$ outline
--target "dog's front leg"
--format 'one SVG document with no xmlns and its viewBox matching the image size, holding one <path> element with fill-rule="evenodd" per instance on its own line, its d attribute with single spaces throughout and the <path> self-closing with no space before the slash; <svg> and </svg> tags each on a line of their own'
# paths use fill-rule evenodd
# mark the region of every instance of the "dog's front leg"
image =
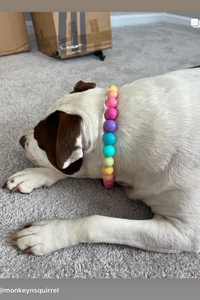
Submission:
<svg viewBox="0 0 200 300">
<path fill-rule="evenodd" d="M 146 250 L 158 252 L 178 252 L 183 251 L 194 252 L 198 252 L 200 248 L 195 246 L 195 232 L 188 230 L 187 225 L 178 220 L 171 220 L 159 215 L 155 215 L 151 220 L 131 220 L 112 218 L 101 216 L 92 216 L 88 225 L 89 235 L 88 233 L 89 242 L 122 244 Z"/>
<path fill-rule="evenodd" d="M 12 245 L 16 245 L 26 253 L 30 252 L 36 255 L 42 255 L 62 248 L 80 243 L 108 243 L 123 244 L 147 250 L 159 252 L 170 252 L 191 251 L 196 252 L 200 249 L 193 248 L 190 238 L 184 231 L 180 223 L 180 228 L 175 226 L 171 221 L 156 214 L 153 219 L 147 220 L 128 220 L 95 215 L 79 219 L 69 220 L 53 220 L 36 222 L 28 225 L 28 226 L 13 237 L 15 240 Z"/>
<path fill-rule="evenodd" d="M 66 178 L 66 175 L 60 172 L 53 169 L 39 167 L 37 168 L 28 168 L 22 171 L 18 172 L 13 175 L 4 183 L 3 188 L 7 187 L 8 189 L 12 191 L 12 193 L 18 192 L 25 193 L 30 193 L 33 189 L 38 188 L 43 186 L 45 188 L 52 185 L 58 181 L 63 179 Z"/>
</svg>

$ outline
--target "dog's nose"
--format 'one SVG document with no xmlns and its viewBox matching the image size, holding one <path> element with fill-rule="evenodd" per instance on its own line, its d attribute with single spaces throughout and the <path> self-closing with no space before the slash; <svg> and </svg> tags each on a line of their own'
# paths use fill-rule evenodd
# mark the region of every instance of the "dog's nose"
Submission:
<svg viewBox="0 0 200 300">
<path fill-rule="evenodd" d="M 24 148 L 25 148 L 25 144 L 27 139 L 25 135 L 21 137 L 19 141 L 20 145 Z"/>
</svg>

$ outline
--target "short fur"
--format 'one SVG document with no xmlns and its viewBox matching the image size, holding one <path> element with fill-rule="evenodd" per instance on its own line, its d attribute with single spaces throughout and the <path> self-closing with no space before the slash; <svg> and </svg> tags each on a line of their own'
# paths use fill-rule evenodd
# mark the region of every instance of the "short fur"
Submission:
<svg viewBox="0 0 200 300">
<path fill-rule="evenodd" d="M 116 136 L 117 137 L 114 170 L 115 168 L 115 181 L 125 186 L 125 190 L 128 196 L 133 199 L 140 199 L 150 207 L 155 216 L 149 220 L 129 220 L 98 216 L 91 216 L 84 218 L 72 220 L 60 220 L 40 221 L 31 224 L 14 236 L 14 244 L 26 253 L 30 252 L 36 255 L 42 255 L 61 248 L 83 242 L 94 243 L 109 243 L 124 244 L 152 251 L 165 252 L 200 252 L 200 99 L 200 68 L 194 68 L 187 70 L 182 70 L 159 76 L 141 79 L 125 85 L 119 88 L 117 125 Z M 95 84 L 80 82 L 75 86 L 73 93 L 65 96 L 56 102 L 48 111 L 40 123 L 26 136 L 26 140 L 22 139 L 27 155 L 39 168 L 27 169 L 10 177 L 4 186 L 15 192 L 29 193 L 35 188 L 52 185 L 56 182 L 69 176 L 80 178 L 102 178 L 102 141 L 106 93 L 106 89 L 94 88 Z"/>
</svg>

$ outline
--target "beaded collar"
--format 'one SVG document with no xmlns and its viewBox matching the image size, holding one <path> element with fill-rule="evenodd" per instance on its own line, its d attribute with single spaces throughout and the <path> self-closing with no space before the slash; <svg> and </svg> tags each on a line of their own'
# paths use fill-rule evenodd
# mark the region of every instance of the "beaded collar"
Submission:
<svg viewBox="0 0 200 300">
<path fill-rule="evenodd" d="M 107 108 L 104 115 L 106 120 L 104 123 L 104 131 L 103 140 L 105 144 L 102 151 L 104 156 L 103 159 L 102 173 L 104 185 L 107 188 L 112 188 L 114 185 L 114 159 L 113 157 L 115 153 L 115 148 L 113 145 L 116 141 L 116 137 L 114 133 L 112 133 L 116 130 L 117 126 L 116 122 L 114 121 L 116 118 L 118 114 L 116 108 L 118 104 L 117 97 L 118 99 L 118 90 L 115 86 L 111 85 L 112 86 L 109 86 L 107 91 L 105 104 Z"/>
</svg>

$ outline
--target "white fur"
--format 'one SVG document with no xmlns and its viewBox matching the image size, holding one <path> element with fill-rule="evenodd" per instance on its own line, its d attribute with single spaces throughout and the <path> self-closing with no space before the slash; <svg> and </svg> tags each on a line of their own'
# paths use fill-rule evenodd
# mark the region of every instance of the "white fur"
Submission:
<svg viewBox="0 0 200 300">
<path fill-rule="evenodd" d="M 77 138 L 75 146 L 79 148 L 74 151 L 73 152 L 68 159 L 64 164 L 62 168 L 62 169 L 66 169 L 69 165 L 81 158 L 83 157 L 82 141 L 82 139 L 81 135 Z"/>
<path fill-rule="evenodd" d="M 200 252 L 200 95 L 200 68 L 173 72 L 160 76 L 138 80 L 123 86 L 119 89 L 117 126 L 116 137 L 117 137 L 115 159 L 115 180 L 125 186 L 126 194 L 133 199 L 140 199 L 150 206 L 155 216 L 150 220 L 130 220 L 118 219 L 100 216 L 92 216 L 75 220 L 57 220 L 36 222 L 30 227 L 18 233 L 17 245 L 23 250 L 32 246 L 31 252 L 37 255 L 41 255 L 61 248 L 83 242 L 96 243 L 111 243 L 124 244 L 152 251 L 165 252 L 178 252 L 183 251 Z M 67 95 L 56 102 L 48 111 L 44 118 L 56 110 L 79 115 L 83 118 L 82 131 L 88 148 L 84 152 L 82 168 L 72 177 L 101 178 L 102 154 L 103 145 L 102 140 L 106 93 L 105 89 L 96 88 L 84 92 Z M 48 176 L 56 181 L 67 177 L 56 170 L 49 162 L 44 151 L 39 148 L 31 133 L 28 137 L 29 146 L 25 145 L 27 154 L 37 165 L 48 168 Z M 26 172 L 26 176 L 31 187 L 28 192 L 35 188 L 43 185 L 46 175 L 43 167 Z M 32 182 L 32 172 L 37 172 L 43 180 L 39 179 Z M 8 186 L 10 190 L 16 186 L 10 184 L 12 177 L 8 181 Z M 21 192 L 27 192 L 23 187 L 23 181 L 20 186 Z M 14 177 L 19 177 L 16 173 Z"/>
</svg>

